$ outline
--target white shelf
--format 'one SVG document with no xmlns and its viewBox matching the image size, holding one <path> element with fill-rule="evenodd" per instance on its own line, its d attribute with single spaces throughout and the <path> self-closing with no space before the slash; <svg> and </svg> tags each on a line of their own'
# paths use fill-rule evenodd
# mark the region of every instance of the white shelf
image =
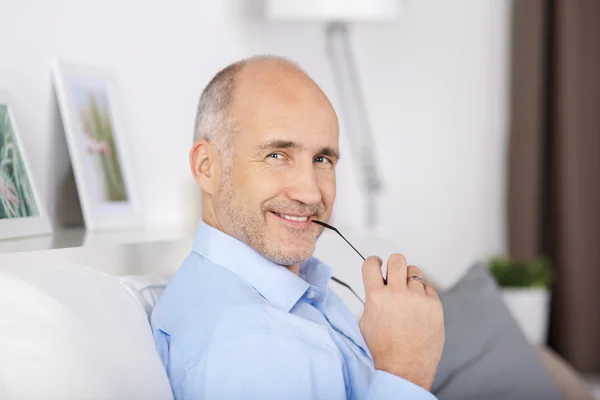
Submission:
<svg viewBox="0 0 600 400">
<path fill-rule="evenodd" d="M 195 228 L 168 227 L 129 231 L 107 232 L 87 232 L 83 229 L 66 229 L 54 232 L 52 235 L 0 241 L 0 274 L 2 266 L 27 265 L 61 265 L 84 266 L 111 275 L 124 275 L 173 272 L 179 267 L 192 248 L 193 239 Z"/>
<path fill-rule="evenodd" d="M 169 241 L 176 241 L 180 239 L 188 239 L 193 237 L 194 233 L 195 227 L 155 227 L 145 229 L 107 232 L 91 232 L 87 231 L 83 228 L 75 228 L 58 230 L 49 235 L 0 240 L 0 254 L 28 252 L 36 251 L 71 248 L 95 245 L 138 243 Z"/>
</svg>

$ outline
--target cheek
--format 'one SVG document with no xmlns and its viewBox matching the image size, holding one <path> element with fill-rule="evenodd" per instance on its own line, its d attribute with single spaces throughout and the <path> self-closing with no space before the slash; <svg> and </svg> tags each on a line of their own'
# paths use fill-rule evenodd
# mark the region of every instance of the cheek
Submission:
<svg viewBox="0 0 600 400">
<path fill-rule="evenodd" d="M 336 194 L 336 178 L 335 173 L 330 173 L 332 174 L 327 174 L 319 178 L 319 185 L 323 199 L 325 205 L 330 208 L 335 200 Z"/>
<path fill-rule="evenodd" d="M 258 168 L 247 171 L 236 179 L 236 183 L 237 187 L 241 188 L 240 194 L 244 197 L 244 202 L 261 204 L 268 200 L 279 196 L 285 188 L 286 177 L 282 173 L 264 168 Z"/>
</svg>

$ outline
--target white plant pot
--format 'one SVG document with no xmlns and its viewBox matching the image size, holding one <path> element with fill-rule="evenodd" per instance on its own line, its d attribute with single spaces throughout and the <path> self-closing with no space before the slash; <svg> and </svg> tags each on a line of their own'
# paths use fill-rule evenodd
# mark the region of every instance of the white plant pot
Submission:
<svg viewBox="0 0 600 400">
<path fill-rule="evenodd" d="M 526 337 L 532 343 L 538 345 L 542 345 L 546 343 L 547 338 L 550 300 L 550 294 L 547 288 L 501 288 L 504 301 Z"/>
</svg>

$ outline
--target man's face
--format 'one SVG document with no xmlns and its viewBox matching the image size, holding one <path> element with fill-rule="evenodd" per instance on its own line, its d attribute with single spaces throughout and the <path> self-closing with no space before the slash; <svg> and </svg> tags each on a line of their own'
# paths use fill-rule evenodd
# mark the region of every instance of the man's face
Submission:
<svg viewBox="0 0 600 400">
<path fill-rule="evenodd" d="M 243 241 L 271 260 L 282 265 L 293 265 L 306 260 L 313 254 L 316 240 L 324 229 L 310 220 L 329 221 L 335 197 L 336 185 L 335 167 L 338 159 L 338 125 L 335 113 L 322 93 L 313 93 L 307 89 L 301 89 L 299 93 L 286 91 L 263 94 L 252 104 L 240 104 L 239 100 L 234 107 L 239 127 L 233 138 L 233 161 L 224 160 L 223 180 L 214 197 L 215 214 L 225 232 Z"/>
</svg>

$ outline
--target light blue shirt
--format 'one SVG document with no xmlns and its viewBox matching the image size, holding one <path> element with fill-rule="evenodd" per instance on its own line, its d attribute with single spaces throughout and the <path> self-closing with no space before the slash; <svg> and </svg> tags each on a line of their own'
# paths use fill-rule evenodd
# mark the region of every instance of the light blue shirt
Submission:
<svg viewBox="0 0 600 400">
<path fill-rule="evenodd" d="M 157 349 L 169 376 L 175 399 L 383 399 L 436 399 L 431 393 L 406 380 L 374 368 L 373 361 L 356 321 L 350 311 L 328 286 L 331 275 L 331 269 L 314 257 L 302 264 L 299 277 L 284 267 L 272 262 L 242 242 L 201 222 L 196 235 L 193 249 L 164 292 L 152 315 L 151 321 Z"/>
</svg>

